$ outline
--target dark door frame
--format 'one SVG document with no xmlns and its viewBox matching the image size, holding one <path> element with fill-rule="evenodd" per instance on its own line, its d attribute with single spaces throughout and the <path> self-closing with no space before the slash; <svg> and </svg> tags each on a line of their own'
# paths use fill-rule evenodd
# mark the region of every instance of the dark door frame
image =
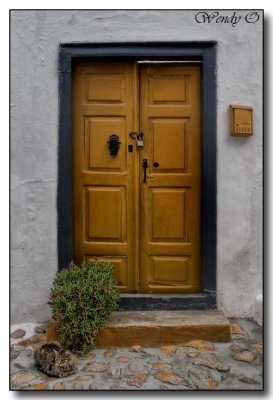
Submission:
<svg viewBox="0 0 273 400">
<path fill-rule="evenodd" d="M 217 187 L 216 172 L 216 67 L 216 41 L 208 42 L 172 42 L 128 43 L 80 43 L 61 44 L 59 50 L 59 135 L 58 158 L 58 191 L 57 200 L 58 222 L 58 257 L 59 269 L 65 268 L 73 259 L 73 219 L 72 196 L 72 71 L 73 63 L 78 60 L 143 60 L 169 60 L 200 61 L 202 65 L 202 198 L 201 202 L 202 206 L 202 282 L 203 292 L 199 294 L 165 294 L 122 294 L 120 303 L 119 310 L 168 310 L 207 309 L 216 307 L 216 261 L 217 238 L 216 233 L 217 214 L 216 191 Z"/>
</svg>

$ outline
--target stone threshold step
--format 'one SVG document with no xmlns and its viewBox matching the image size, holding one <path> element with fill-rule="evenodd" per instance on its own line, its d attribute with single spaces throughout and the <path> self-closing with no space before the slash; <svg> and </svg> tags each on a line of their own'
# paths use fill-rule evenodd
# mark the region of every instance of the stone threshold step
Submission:
<svg viewBox="0 0 273 400">
<path fill-rule="evenodd" d="M 231 331 L 229 321 L 221 310 L 210 310 L 200 311 L 190 310 L 188 311 L 138 311 L 114 312 L 106 326 L 102 328 L 96 338 L 96 347 L 100 348 L 107 347 L 129 347 L 133 345 L 139 345 L 151 347 L 156 347 L 164 345 L 171 345 L 184 344 L 192 340 L 231 341 Z M 56 328 L 48 327 L 47 334 L 47 340 L 58 340 L 58 333 Z"/>
<path fill-rule="evenodd" d="M 144 311 L 114 312 L 109 322 L 106 327 L 102 328 L 96 339 L 96 347 L 107 347 L 111 346 L 120 347 L 126 347 L 138 344 L 144 346 L 155 347 L 163 345 L 173 345 L 186 343 L 192 340 L 231 341 L 231 332 L 229 320 L 225 316 L 223 312 L 219 310 L 194 311 L 190 310 L 188 311 Z"/>
</svg>

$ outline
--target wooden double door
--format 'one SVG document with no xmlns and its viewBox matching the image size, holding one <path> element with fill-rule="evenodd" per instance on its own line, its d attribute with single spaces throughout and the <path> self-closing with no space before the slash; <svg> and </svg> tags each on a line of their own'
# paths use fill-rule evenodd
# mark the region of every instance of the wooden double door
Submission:
<svg viewBox="0 0 273 400">
<path fill-rule="evenodd" d="M 114 276 L 121 291 L 129 293 L 192 293 L 201 291 L 201 231 L 200 227 L 201 163 L 200 88 L 201 73 L 199 64 L 181 63 L 89 62 L 76 64 L 73 73 L 73 197 L 74 221 L 74 247 L 75 263 L 96 259 L 111 262 L 114 267 Z"/>
</svg>

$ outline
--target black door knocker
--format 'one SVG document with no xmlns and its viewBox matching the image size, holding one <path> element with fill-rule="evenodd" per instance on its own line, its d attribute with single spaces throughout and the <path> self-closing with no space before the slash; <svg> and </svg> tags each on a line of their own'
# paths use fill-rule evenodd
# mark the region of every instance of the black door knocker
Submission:
<svg viewBox="0 0 273 400">
<path fill-rule="evenodd" d="M 107 142 L 109 151 L 111 156 L 116 156 L 118 153 L 120 146 L 121 142 L 119 140 L 119 136 L 115 135 L 117 134 L 112 134 L 111 136 L 110 134 L 109 140 Z"/>
</svg>

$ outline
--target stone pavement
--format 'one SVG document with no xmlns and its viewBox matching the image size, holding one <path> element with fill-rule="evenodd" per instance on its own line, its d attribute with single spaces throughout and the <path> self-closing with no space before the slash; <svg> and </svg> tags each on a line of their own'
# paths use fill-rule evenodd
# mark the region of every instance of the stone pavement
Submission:
<svg viewBox="0 0 273 400">
<path fill-rule="evenodd" d="M 33 349 L 42 343 L 45 337 L 43 327 L 37 329 L 34 336 L 27 338 L 25 326 L 21 325 L 22 333 L 17 329 L 11 340 L 11 369 L 10 386 L 11 390 L 135 390 L 263 390 L 263 356 L 262 329 L 255 322 L 243 319 L 230 319 L 232 330 L 232 341 L 224 343 L 216 342 L 193 341 L 179 346 L 163 346 L 159 348 L 152 348 L 137 346 L 126 348 L 94 349 L 86 357 L 75 357 L 78 372 L 65 378 L 51 378 L 36 369 L 34 364 Z"/>
</svg>

